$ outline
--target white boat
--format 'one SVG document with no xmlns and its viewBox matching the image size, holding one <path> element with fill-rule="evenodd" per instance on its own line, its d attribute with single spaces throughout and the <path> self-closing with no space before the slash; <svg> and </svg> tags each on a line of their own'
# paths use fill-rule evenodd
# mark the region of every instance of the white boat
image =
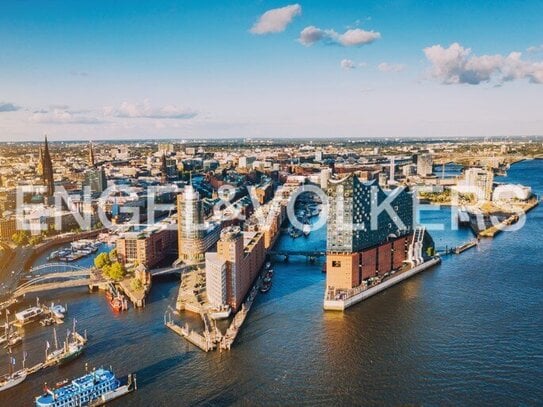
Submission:
<svg viewBox="0 0 543 407">
<path fill-rule="evenodd" d="M 302 230 L 302 231 L 304 235 L 304 236 L 308 236 L 310 234 L 311 230 L 311 225 L 307 224 L 304 224 Z"/>
<path fill-rule="evenodd" d="M 63 319 L 66 312 L 66 308 L 63 306 L 59 304 L 51 304 L 50 310 L 52 315 L 56 318 L 61 319 Z"/>
<path fill-rule="evenodd" d="M 43 312 L 42 308 L 38 306 L 34 306 L 19 312 L 15 314 L 17 321 L 24 325 L 25 324 L 30 322 L 34 320 L 40 316 Z"/>
<path fill-rule="evenodd" d="M 25 380 L 27 376 L 27 371 L 24 366 L 26 357 L 26 351 L 23 357 L 22 369 L 15 372 L 13 371 L 13 367 L 15 364 L 15 358 L 10 357 L 10 373 L 0 378 L 0 392 L 11 388 L 16 386 Z"/>
<path fill-rule="evenodd" d="M 25 380 L 27 376 L 27 374 L 26 370 L 20 370 L 10 375 L 5 376 L 5 377 L 0 379 L 0 392 L 16 386 Z"/>
</svg>

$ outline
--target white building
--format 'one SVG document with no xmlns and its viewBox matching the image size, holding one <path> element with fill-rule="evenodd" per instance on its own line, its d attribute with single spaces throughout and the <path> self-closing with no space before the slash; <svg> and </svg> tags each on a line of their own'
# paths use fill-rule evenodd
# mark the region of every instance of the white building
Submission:
<svg viewBox="0 0 543 407">
<path fill-rule="evenodd" d="M 215 252 L 208 252 L 205 256 L 205 265 L 206 291 L 208 300 L 212 307 L 219 308 L 227 303 L 227 267 L 226 260 L 222 258 Z"/>
<path fill-rule="evenodd" d="M 493 183 L 493 172 L 490 170 L 485 170 L 481 168 L 470 168 L 465 170 L 463 182 L 461 184 L 467 193 L 473 193 L 478 201 L 489 201 L 492 199 Z"/>
</svg>

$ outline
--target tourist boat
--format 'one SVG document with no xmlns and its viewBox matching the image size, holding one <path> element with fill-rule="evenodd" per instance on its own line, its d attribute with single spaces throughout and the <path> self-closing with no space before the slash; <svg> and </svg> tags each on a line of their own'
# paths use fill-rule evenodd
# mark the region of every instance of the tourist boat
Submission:
<svg viewBox="0 0 543 407">
<path fill-rule="evenodd" d="M 15 314 L 15 316 L 19 325 L 24 325 L 31 322 L 35 320 L 41 316 L 43 312 L 43 309 L 39 306 L 38 305 L 26 309 Z"/>
<path fill-rule="evenodd" d="M 45 393 L 34 400 L 37 407 L 57 407 L 80 406 L 96 406 L 103 405 L 117 398 L 127 394 L 137 389 L 136 378 L 133 374 L 128 375 L 126 384 L 122 384 L 112 371 L 107 369 L 100 368 L 95 370 L 58 387 L 54 389 L 49 389 L 46 384 L 44 388 Z"/>
<path fill-rule="evenodd" d="M 24 366 L 26 357 L 26 353 L 24 353 L 23 362 L 21 370 L 14 372 L 13 367 L 15 364 L 15 358 L 10 357 L 10 373 L 0 378 L 0 392 L 11 388 L 16 386 L 21 383 L 26 379 L 27 375 L 27 371 Z"/>
</svg>

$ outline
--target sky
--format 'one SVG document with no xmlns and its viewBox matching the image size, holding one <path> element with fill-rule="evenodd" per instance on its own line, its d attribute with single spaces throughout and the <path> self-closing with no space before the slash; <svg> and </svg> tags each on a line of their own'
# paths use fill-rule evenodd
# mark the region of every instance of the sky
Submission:
<svg viewBox="0 0 543 407">
<path fill-rule="evenodd" d="M 419 0 L 297 1 L 117 1 L 113 2 L 77 1 L 1 1 L 0 7 L 0 141 L 41 140 L 46 133 L 50 140 L 94 140 L 156 138 L 183 139 L 238 138 L 366 138 L 543 135 L 543 4 L 540 0 L 512 1 L 425 1 Z"/>
</svg>

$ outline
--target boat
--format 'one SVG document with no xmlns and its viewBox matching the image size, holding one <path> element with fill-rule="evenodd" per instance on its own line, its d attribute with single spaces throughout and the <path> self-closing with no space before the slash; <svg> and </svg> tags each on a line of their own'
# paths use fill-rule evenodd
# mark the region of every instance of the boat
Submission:
<svg viewBox="0 0 543 407">
<path fill-rule="evenodd" d="M 271 280 L 269 282 L 265 282 L 261 285 L 260 289 L 259 289 L 261 293 L 266 293 L 270 290 L 272 285 Z"/>
<path fill-rule="evenodd" d="M 41 316 L 43 312 L 43 309 L 39 306 L 35 306 L 28 308 L 15 314 L 17 321 L 20 325 L 24 325 L 28 323 L 32 322 Z"/>
<path fill-rule="evenodd" d="M 302 230 L 303 233 L 305 237 L 309 236 L 309 235 L 311 231 L 311 225 L 308 224 L 304 224 Z"/>
<path fill-rule="evenodd" d="M 47 258 L 48 261 L 50 261 L 58 259 L 60 255 L 60 251 L 54 251 L 50 253 L 50 254 Z"/>
<path fill-rule="evenodd" d="M 57 364 L 62 365 L 67 363 L 79 357 L 85 350 L 86 339 L 77 333 L 75 326 L 76 322 L 74 318 L 72 332 L 68 331 L 66 339 L 61 347 L 59 349 L 56 329 L 53 330 L 54 336 L 54 342 L 55 349 L 49 353 L 50 345 L 48 341 L 46 344 L 46 354 L 45 363 L 51 365 Z"/>
<path fill-rule="evenodd" d="M 112 299 L 107 299 L 111 307 L 115 312 L 119 312 L 127 309 L 128 307 L 126 300 L 122 295 L 118 294 L 117 296 L 110 298 Z"/>
<path fill-rule="evenodd" d="M 7 342 L 4 347 L 5 349 L 10 348 L 15 346 L 21 344 L 23 339 L 21 335 L 20 335 L 16 332 L 12 332 L 8 337 Z"/>
<path fill-rule="evenodd" d="M 0 392 L 14 387 L 21 383 L 26 379 L 27 375 L 27 371 L 24 366 L 26 357 L 26 353 L 25 351 L 23 358 L 22 368 L 14 373 L 13 368 L 15 364 L 15 358 L 10 357 L 10 373 L 0 378 Z"/>
<path fill-rule="evenodd" d="M 127 394 L 137 389 L 136 378 L 134 374 L 127 375 L 126 383 L 122 383 L 110 369 L 99 368 L 78 378 L 72 380 L 66 384 L 62 384 L 54 389 L 50 389 L 45 385 L 43 394 L 35 398 L 35 405 L 38 407 L 57 407 L 80 406 L 98 406 L 103 405 L 117 398 Z"/>
<path fill-rule="evenodd" d="M 59 304 L 54 304 L 52 303 L 50 308 L 49 308 L 52 315 L 53 316 L 58 319 L 64 319 L 64 315 L 66 312 L 66 308 L 63 306 Z"/>
</svg>

